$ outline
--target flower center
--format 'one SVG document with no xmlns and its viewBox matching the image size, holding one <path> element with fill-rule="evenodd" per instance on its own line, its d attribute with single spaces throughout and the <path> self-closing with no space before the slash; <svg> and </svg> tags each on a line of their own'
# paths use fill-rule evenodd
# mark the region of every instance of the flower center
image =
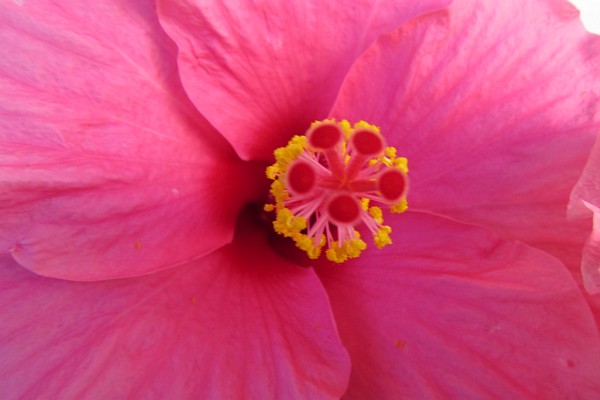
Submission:
<svg viewBox="0 0 600 400">
<path fill-rule="evenodd" d="M 339 263 L 358 256 L 367 247 L 356 228 L 363 224 L 370 232 L 377 247 L 381 248 L 390 243 L 391 228 L 383 223 L 381 205 L 389 207 L 391 212 L 400 213 L 407 209 L 406 195 L 408 187 L 406 158 L 396 156 L 396 148 L 387 147 L 378 127 L 362 121 L 352 125 L 346 120 L 336 122 L 333 118 L 313 123 L 304 136 L 294 136 L 285 147 L 279 148 L 274 152 L 276 162 L 266 169 L 267 177 L 273 181 L 270 192 L 274 201 L 264 206 L 265 210 L 276 214 L 273 226 L 276 232 L 294 240 L 296 246 L 305 251 L 311 259 L 317 259 L 327 244 L 326 257 L 331 261 Z"/>
</svg>

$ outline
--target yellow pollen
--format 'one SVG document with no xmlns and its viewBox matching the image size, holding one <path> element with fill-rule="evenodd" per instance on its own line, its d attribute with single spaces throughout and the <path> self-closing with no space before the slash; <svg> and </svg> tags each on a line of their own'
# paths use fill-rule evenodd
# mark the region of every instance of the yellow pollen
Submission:
<svg viewBox="0 0 600 400">
<path fill-rule="evenodd" d="M 325 255 L 328 260 L 339 263 L 358 257 L 367 246 L 356 228 L 361 226 L 370 232 L 376 247 L 380 249 L 391 243 L 392 228 L 384 223 L 383 205 L 394 213 L 402 213 L 408 208 L 406 199 L 408 166 L 406 157 L 398 157 L 395 147 L 386 147 L 380 128 L 364 121 L 359 121 L 353 125 L 345 120 L 327 119 L 313 122 L 305 135 L 292 137 L 288 144 L 274 151 L 275 162 L 265 170 L 267 178 L 272 180 L 270 191 L 273 200 L 263 206 L 265 211 L 275 213 L 273 227 L 276 232 L 292 239 L 297 247 L 305 252 L 312 259 L 318 259 L 325 248 Z"/>
<path fill-rule="evenodd" d="M 374 206 L 369 208 L 369 213 L 377 223 L 382 224 L 383 222 L 383 214 L 381 208 L 376 206 Z"/>
<path fill-rule="evenodd" d="M 390 239 L 389 235 L 391 232 L 391 227 L 387 226 L 381 226 L 381 227 L 374 237 L 374 241 L 377 247 L 380 249 L 387 245 L 392 243 L 391 239 Z"/>
<path fill-rule="evenodd" d="M 277 232 L 287 237 L 293 237 L 299 233 L 306 228 L 306 222 L 305 218 L 301 217 L 294 216 L 289 209 L 285 208 L 277 211 L 277 217 L 273 224 L 274 227 Z"/>
<path fill-rule="evenodd" d="M 341 263 L 349 259 L 356 258 L 360 256 L 362 250 L 366 249 L 366 243 L 360 239 L 360 234 L 355 230 L 355 239 L 345 240 L 341 246 L 337 241 L 332 242 L 326 253 L 327 259 L 333 262 Z"/>
<path fill-rule="evenodd" d="M 364 211 L 368 211 L 370 202 L 370 200 L 366 198 L 362 198 L 360 199 L 361 203 L 361 206 Z"/>
<path fill-rule="evenodd" d="M 390 211 L 393 213 L 401 213 L 405 212 L 408 208 L 408 203 L 406 199 L 402 199 L 399 203 L 395 204 L 390 207 Z"/>
</svg>

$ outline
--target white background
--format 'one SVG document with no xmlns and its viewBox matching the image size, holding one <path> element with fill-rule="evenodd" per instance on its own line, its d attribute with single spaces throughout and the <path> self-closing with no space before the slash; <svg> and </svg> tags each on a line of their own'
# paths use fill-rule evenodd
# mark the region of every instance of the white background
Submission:
<svg viewBox="0 0 600 400">
<path fill-rule="evenodd" d="M 581 10 L 581 19 L 585 27 L 591 32 L 598 34 L 600 34 L 600 0 L 568 0 Z"/>
</svg>

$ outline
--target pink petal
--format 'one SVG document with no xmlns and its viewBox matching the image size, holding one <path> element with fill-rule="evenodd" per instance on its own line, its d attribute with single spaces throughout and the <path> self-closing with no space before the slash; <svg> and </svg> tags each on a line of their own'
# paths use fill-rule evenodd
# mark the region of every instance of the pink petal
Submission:
<svg viewBox="0 0 600 400">
<path fill-rule="evenodd" d="M 79 280 L 101 279 L 143 274 L 183 262 L 204 254 L 230 241 L 237 212 L 242 202 L 250 196 L 243 182 L 255 182 L 253 173 L 264 174 L 239 162 L 224 140 L 194 109 L 181 88 L 175 65 L 176 50 L 157 22 L 153 4 L 112 1 L 95 3 L 71 1 L 67 4 L 47 1 L 32 3 L 3 2 L 0 6 L 0 45 L 7 56 L 0 61 L 0 253 L 10 251 L 20 264 L 42 275 Z"/>
<path fill-rule="evenodd" d="M 573 218 L 589 218 L 593 211 L 592 208 L 600 208 L 600 136 L 598 136 L 596 143 L 592 150 L 584 170 L 575 187 L 572 192 L 569 207 L 569 215 Z"/>
<path fill-rule="evenodd" d="M 582 261 L 581 265 L 584 285 L 587 290 L 590 294 L 600 294 L 600 136 L 590 156 L 584 171 L 573 191 L 571 194 L 571 200 L 569 206 L 569 213 L 572 218 L 587 218 L 593 215 L 593 221 L 592 232 L 589 237 L 583 251 Z"/>
<path fill-rule="evenodd" d="M 600 338 L 589 309 L 576 285 L 562 264 L 553 257 L 519 242 L 504 241 L 484 229 L 421 213 L 409 213 L 393 222 L 396 245 L 380 251 L 374 250 L 340 268 L 324 267 L 319 272 L 330 298 L 342 340 L 351 355 L 353 367 L 347 399 L 379 398 L 438 399 L 593 399 L 600 393 Z"/>
<path fill-rule="evenodd" d="M 583 224 L 566 224 L 565 209 L 569 194 L 584 164 L 596 133 L 600 128 L 598 66 L 600 62 L 600 38 L 585 33 L 574 8 L 565 1 L 487 1 L 456 0 L 448 10 L 417 18 L 391 35 L 380 39 L 353 67 L 344 84 L 332 113 L 333 117 L 367 121 L 380 125 L 400 154 L 408 156 L 411 177 L 410 206 L 489 227 L 507 237 L 517 238 L 561 256 L 574 258 L 568 252 L 579 248 L 587 233 Z"/>
<path fill-rule="evenodd" d="M 374 2 L 366 0 L 354 1 L 351 5 L 313 0 L 294 2 L 271 0 L 257 2 L 184 0 L 180 1 L 159 1 L 158 7 L 161 23 L 179 47 L 179 66 L 183 82 L 193 102 L 214 126 L 227 137 L 242 158 L 272 160 L 272 150 L 285 143 L 293 134 L 302 134 L 313 120 L 327 117 L 343 78 L 354 61 L 380 34 L 388 32 L 416 15 L 446 6 L 451 0 L 427 0 L 423 1 L 389 0 Z"/>
<path fill-rule="evenodd" d="M 600 208 L 588 204 L 593 213 L 593 224 L 592 231 L 583 250 L 582 261 L 582 266 L 583 282 L 586 289 L 590 294 L 600 294 Z"/>
<path fill-rule="evenodd" d="M 337 335 L 325 293 L 312 269 L 299 268 L 284 261 L 269 251 L 264 238 L 250 233 L 238 238 L 236 243 L 188 265 L 141 277 L 99 282 L 67 282 L 36 276 L 19 268 L 6 257 L 1 259 L 0 284 L 0 347 L 3 353 L 0 368 L 0 393 L 10 394 L 11 398 L 95 399 L 140 398 L 165 399 L 293 399 L 297 398 L 324 399 L 339 398 L 346 388 L 350 363 Z"/>
</svg>

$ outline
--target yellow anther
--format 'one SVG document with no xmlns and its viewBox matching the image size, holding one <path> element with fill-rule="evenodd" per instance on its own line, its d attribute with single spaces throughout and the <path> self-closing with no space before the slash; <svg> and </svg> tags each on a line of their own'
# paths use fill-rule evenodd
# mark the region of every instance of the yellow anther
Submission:
<svg viewBox="0 0 600 400">
<path fill-rule="evenodd" d="M 278 207 L 283 207 L 283 202 L 287 200 L 289 197 L 289 195 L 286 190 L 284 183 L 279 180 L 274 180 L 272 184 L 271 185 L 271 194 L 275 197 L 276 203 Z"/>
<path fill-rule="evenodd" d="M 394 159 L 396 158 L 397 151 L 395 147 L 388 146 L 385 150 L 385 156 L 389 158 Z"/>
<path fill-rule="evenodd" d="M 263 210 L 267 212 L 271 212 L 275 210 L 275 206 L 272 204 L 266 204 L 263 206 Z"/>
<path fill-rule="evenodd" d="M 276 163 L 272 167 L 271 173 L 274 173 L 276 177 L 277 174 L 284 173 L 289 163 L 299 157 L 306 148 L 307 146 L 307 140 L 305 136 L 301 136 L 295 135 L 289 142 L 285 147 L 278 148 L 274 152 Z M 267 171 L 267 175 L 269 175 L 270 171 Z"/>
<path fill-rule="evenodd" d="M 326 255 L 327 259 L 333 262 L 340 263 L 344 262 L 346 259 L 344 255 L 341 247 L 338 247 L 338 243 L 339 242 L 335 241 L 331 243 L 331 247 L 329 247 L 326 251 Z"/>
<path fill-rule="evenodd" d="M 374 241 L 377 247 L 380 249 L 387 245 L 392 243 L 391 238 L 390 240 L 389 234 L 392 232 L 391 227 L 384 225 L 379 230 L 374 237 Z"/>
<path fill-rule="evenodd" d="M 408 208 L 408 203 L 405 197 L 401 201 L 396 204 L 395 204 L 390 207 L 390 211 L 393 213 L 401 213 L 405 212 Z"/>
<path fill-rule="evenodd" d="M 380 134 L 380 128 L 377 126 L 369 123 L 363 120 L 360 121 L 354 124 L 354 129 L 360 129 L 358 128 L 368 129 L 378 134 Z"/>
<path fill-rule="evenodd" d="M 407 158 L 401 157 L 397 158 L 395 158 L 393 162 L 394 166 L 402 171 L 402 172 L 407 173 L 408 173 L 408 162 Z"/>
<path fill-rule="evenodd" d="M 346 120 L 342 120 L 338 125 L 339 125 L 347 141 L 349 139 L 353 131 L 351 124 Z"/>
<path fill-rule="evenodd" d="M 266 171 L 266 175 L 268 179 L 275 180 L 280 173 L 281 172 L 279 166 L 279 164 L 275 164 L 268 167 L 267 167 Z"/>
<path fill-rule="evenodd" d="M 365 211 L 368 211 L 370 202 L 370 199 L 366 198 L 361 198 L 360 200 L 361 204 L 361 208 Z"/>
<path fill-rule="evenodd" d="M 349 259 L 355 258 L 359 257 L 361 253 L 366 247 L 366 243 L 360 238 L 360 234 L 355 230 L 355 239 L 347 240 L 340 246 L 337 241 L 332 242 L 326 252 L 327 259 L 333 262 L 341 263 Z"/>
<path fill-rule="evenodd" d="M 408 162 L 407 158 L 403 157 L 397 157 L 397 150 L 393 147 L 388 147 L 385 149 L 384 156 L 381 160 L 386 166 L 390 167 L 394 167 L 405 173 L 408 173 Z"/>
<path fill-rule="evenodd" d="M 378 224 L 382 224 L 383 222 L 383 213 L 380 207 L 374 206 L 369 208 L 369 213 Z"/>
<path fill-rule="evenodd" d="M 321 249 L 319 246 L 319 248 L 312 246 L 314 247 L 312 247 L 308 249 L 303 249 L 307 254 L 310 259 L 318 259 L 321 253 Z"/>
<path fill-rule="evenodd" d="M 299 234 L 294 237 L 295 244 L 296 242 L 297 247 L 306 252 L 310 259 L 316 259 L 320 256 L 322 247 L 326 244 L 326 239 L 324 235 L 323 235 L 319 244 L 315 246 L 314 240 L 306 235 L 303 234 Z"/>
<path fill-rule="evenodd" d="M 358 237 L 357 239 L 346 241 L 343 246 L 349 258 L 355 258 L 359 257 L 362 251 L 366 249 L 367 245 L 360 237 L 356 231 Z"/>
<path fill-rule="evenodd" d="M 337 123 L 335 119 L 333 118 L 330 118 L 326 119 L 317 121 L 313 121 L 310 126 L 310 128 L 314 128 L 322 125 L 329 124 L 335 124 Z"/>
<path fill-rule="evenodd" d="M 275 221 L 273 221 L 273 226 L 275 231 L 287 237 L 292 237 L 297 234 L 302 230 L 306 228 L 306 219 L 302 217 L 298 217 L 294 216 L 290 210 L 286 208 L 282 208 L 284 209 L 278 210 L 277 216 Z"/>
</svg>

